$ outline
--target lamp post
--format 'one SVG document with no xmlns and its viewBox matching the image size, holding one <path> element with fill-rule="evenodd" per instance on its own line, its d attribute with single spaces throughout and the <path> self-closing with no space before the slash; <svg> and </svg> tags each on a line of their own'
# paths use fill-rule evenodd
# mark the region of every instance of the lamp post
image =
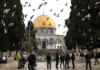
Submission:
<svg viewBox="0 0 100 70">
<path fill-rule="evenodd" d="M 29 45 L 30 43 L 30 30 L 34 29 L 34 23 L 33 25 L 30 19 L 28 22 L 29 34 Z M 34 38 L 35 40 L 35 37 Z"/>
<path fill-rule="evenodd" d="M 40 42 L 37 42 L 39 43 L 38 48 L 40 44 Z M 39 39 L 39 34 L 38 36 L 38 41 Z"/>
<path fill-rule="evenodd" d="M 29 26 L 29 45 L 30 43 L 30 24 Z"/>
<path fill-rule="evenodd" d="M 58 45 L 59 47 L 58 50 L 60 47 L 59 43 L 60 44 L 59 36 L 58 34 Z"/>
</svg>

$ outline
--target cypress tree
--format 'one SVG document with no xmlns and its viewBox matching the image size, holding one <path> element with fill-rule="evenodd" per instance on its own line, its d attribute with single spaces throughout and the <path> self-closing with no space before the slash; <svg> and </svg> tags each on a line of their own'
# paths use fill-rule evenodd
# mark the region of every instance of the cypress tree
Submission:
<svg viewBox="0 0 100 70">
<path fill-rule="evenodd" d="M 99 34 L 100 30 L 100 22 L 99 17 L 100 19 L 100 12 L 99 14 L 100 8 L 99 10 L 100 5 L 99 0 L 71 0 L 71 5 L 72 3 L 71 10 L 71 11 L 69 19 L 68 19 L 65 21 L 67 26 L 69 30 L 68 29 L 68 34 L 70 34 L 70 37 L 69 37 L 72 41 L 72 43 L 78 44 L 78 46 L 83 46 L 80 48 L 84 49 L 84 47 L 89 50 L 92 49 L 96 48 L 98 45 L 100 41 L 100 32 Z"/>
<path fill-rule="evenodd" d="M 37 45 L 38 47 L 37 42 L 35 37 L 36 35 L 34 34 L 38 31 L 34 29 L 34 25 L 31 20 L 28 22 L 28 25 L 27 30 L 31 29 L 30 30 L 30 34 L 31 40 L 31 45 L 33 46 L 34 50 L 38 50 L 38 48 Z"/>
<path fill-rule="evenodd" d="M 5 36 L 7 36 L 3 38 L 4 42 L 3 40 L 2 43 L 1 43 L 3 47 L 3 45 L 4 44 L 9 43 L 5 46 L 4 47 L 4 48 L 8 48 L 5 50 L 9 50 L 12 51 L 17 50 L 21 48 L 22 38 L 23 40 L 25 30 L 25 26 L 23 21 L 22 6 L 20 2 L 20 0 L 12 0 L 6 1 L 8 0 L 2 0 L 4 1 L 0 2 L 1 3 L 3 4 L 0 4 L 2 6 L 3 10 L 2 12 L 4 12 L 2 14 L 3 18 L 1 19 L 0 20 L 3 20 L 4 28 L 5 32 L 6 30 Z M 6 39 L 7 41 L 8 42 L 5 41 Z"/>
</svg>

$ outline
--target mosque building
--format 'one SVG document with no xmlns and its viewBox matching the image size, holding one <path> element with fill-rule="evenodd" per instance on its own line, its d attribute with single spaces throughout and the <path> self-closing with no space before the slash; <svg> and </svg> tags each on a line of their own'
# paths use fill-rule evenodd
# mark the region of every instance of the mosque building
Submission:
<svg viewBox="0 0 100 70">
<path fill-rule="evenodd" d="M 60 49 L 64 47 L 65 47 L 64 35 L 59 35 L 55 34 L 56 30 L 56 27 L 55 22 L 52 20 L 53 19 L 43 13 L 44 14 L 39 16 L 33 21 L 34 27 L 34 29 L 38 30 L 37 31 L 36 35 L 36 39 L 39 44 L 38 47 L 40 49 Z"/>
</svg>

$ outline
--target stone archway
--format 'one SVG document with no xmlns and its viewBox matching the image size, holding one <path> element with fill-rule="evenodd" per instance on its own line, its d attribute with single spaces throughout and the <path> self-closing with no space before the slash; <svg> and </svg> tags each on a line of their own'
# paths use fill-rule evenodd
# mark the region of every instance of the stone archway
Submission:
<svg viewBox="0 0 100 70">
<path fill-rule="evenodd" d="M 42 49 L 46 49 L 48 41 L 45 37 L 42 41 Z"/>
<path fill-rule="evenodd" d="M 46 49 L 46 42 L 44 40 L 42 43 L 42 49 Z"/>
</svg>

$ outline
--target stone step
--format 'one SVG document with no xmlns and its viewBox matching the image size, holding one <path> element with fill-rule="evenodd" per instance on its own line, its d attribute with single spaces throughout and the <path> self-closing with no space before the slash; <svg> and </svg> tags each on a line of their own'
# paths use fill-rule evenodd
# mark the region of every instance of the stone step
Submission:
<svg viewBox="0 0 100 70">
<path fill-rule="evenodd" d="M 42 54 L 47 55 L 49 53 L 51 53 L 51 55 L 55 55 L 58 50 L 60 54 L 64 52 L 60 49 L 40 49 L 37 51 L 37 55 L 44 55 Z"/>
</svg>

